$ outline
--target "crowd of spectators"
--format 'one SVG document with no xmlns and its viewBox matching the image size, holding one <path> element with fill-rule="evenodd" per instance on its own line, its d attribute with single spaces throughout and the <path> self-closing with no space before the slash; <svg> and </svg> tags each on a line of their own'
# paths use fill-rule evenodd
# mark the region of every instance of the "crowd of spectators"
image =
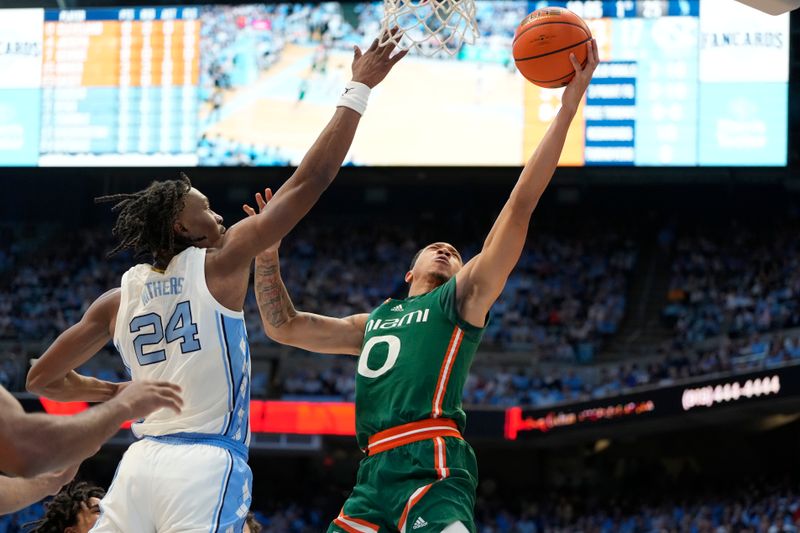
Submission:
<svg viewBox="0 0 800 533">
<path fill-rule="evenodd" d="M 224 138 L 220 135 L 210 136 L 204 134 L 198 142 L 197 153 L 199 158 L 206 166 L 285 166 L 291 163 L 290 159 L 281 152 L 280 148 L 261 144 L 250 144 Z"/>
<path fill-rule="evenodd" d="M 505 291 L 492 310 L 493 318 L 487 329 L 485 337 L 488 343 L 516 350 L 546 353 L 552 358 L 565 362 L 590 361 L 602 340 L 615 334 L 625 311 L 626 304 L 627 282 L 636 262 L 635 245 L 612 232 L 595 238 L 576 241 L 553 236 L 541 236 L 531 243 L 507 282 Z"/>
<path fill-rule="evenodd" d="M 44 226 L 31 233 L 31 237 L 39 246 L 14 254 L 15 266 L 0 277 L 0 340 L 31 341 L 52 340 L 59 333 L 79 320 L 82 314 L 91 302 L 107 290 L 119 285 L 121 275 L 130 261 L 130 255 L 124 254 L 107 259 L 106 252 L 111 249 L 112 241 L 108 230 L 90 229 L 74 232 L 65 232 L 59 228 Z"/>
<path fill-rule="evenodd" d="M 723 334 L 736 338 L 800 325 L 800 240 L 795 227 L 777 226 L 757 229 L 737 224 L 718 230 L 703 229 L 701 233 L 678 235 L 674 243 L 667 305 L 663 311 L 664 318 L 674 329 L 676 338 L 687 343 L 694 343 Z"/>
<path fill-rule="evenodd" d="M 698 495 L 662 495 L 651 502 L 636 498 L 621 498 L 610 501 L 589 502 L 592 498 L 571 498 L 559 495 L 521 502 L 517 509 L 511 509 L 504 501 L 478 502 L 476 509 L 476 525 L 479 533 L 539 533 L 582 532 L 605 533 L 673 532 L 688 533 L 712 532 L 717 533 L 796 533 L 800 524 L 800 494 L 796 485 L 749 485 Z"/>
<path fill-rule="evenodd" d="M 632 392 L 640 387 L 667 386 L 698 377 L 758 371 L 800 361 L 800 335 L 779 335 L 772 338 L 755 337 L 736 341 L 725 339 L 713 349 L 664 352 L 659 356 L 645 360 L 586 367 L 578 367 L 558 365 L 491 365 L 478 360 L 472 369 L 464 390 L 463 402 L 468 405 L 551 407 L 560 404 L 611 397 Z M 355 359 L 342 357 L 331 361 L 325 357 L 314 360 L 303 359 L 301 364 L 281 367 L 274 380 L 264 368 L 255 367 L 252 372 L 251 393 L 254 398 L 276 398 L 291 400 L 353 401 L 355 397 Z M 130 379 L 111 350 L 78 370 L 83 374 L 115 382 Z M 0 357 L 0 384 L 10 390 L 22 390 L 27 362 L 13 351 Z"/>
<path fill-rule="evenodd" d="M 636 259 L 635 245 L 611 231 L 592 240 L 543 234 L 530 241 L 493 312 L 484 342 L 498 349 L 525 350 L 541 358 L 568 361 L 589 360 L 601 343 L 616 331 L 625 309 L 627 281 Z M 283 277 L 296 308 L 340 317 L 368 311 L 390 297 L 405 297 L 406 286 L 403 277 L 413 256 L 426 241 L 412 227 L 340 221 L 333 224 L 305 225 L 286 239 L 282 247 Z M 94 229 L 65 234 L 47 226 L 39 231 L 46 235 L 35 250 L 14 255 L 15 267 L 0 274 L 0 341 L 47 342 L 78 320 L 90 303 L 108 289 L 119 285 L 121 274 L 135 262 L 126 252 L 108 259 L 105 252 L 114 246 L 108 230 Z M 250 290 L 245 308 L 251 344 L 256 347 L 270 343 L 262 329 L 253 294 Z M 477 252 L 475 243 L 461 249 L 466 258 Z M 0 250 L 0 257 L 13 254 L 13 250 Z"/>
<path fill-rule="evenodd" d="M 800 359 L 800 339 L 794 335 L 769 337 L 762 332 L 800 325 L 794 296 L 800 285 L 794 266 L 800 259 L 797 245 L 787 230 L 767 239 L 740 227 L 727 242 L 722 239 L 681 237 L 675 240 L 668 316 L 677 312 L 676 337 L 646 360 L 585 368 L 552 364 L 590 361 L 594 352 L 616 332 L 625 311 L 628 282 L 637 259 L 637 244 L 608 229 L 593 239 L 539 232 L 529 243 L 496 306 L 486 332 L 484 345 L 496 350 L 530 353 L 530 365 L 485 367 L 479 359 L 465 387 L 464 403 L 476 405 L 523 405 L 540 406 L 612 396 L 640 386 L 663 385 L 703 375 L 769 368 Z M 90 302 L 109 288 L 118 285 L 121 274 L 134 260 L 126 253 L 110 259 L 104 255 L 114 242 L 107 230 L 87 229 L 66 234 L 54 226 L 16 227 L 0 241 L 0 341 L 5 341 L 0 360 L 0 384 L 17 391 L 22 387 L 27 364 L 26 345 L 48 341 L 79 319 Z M 376 226 L 351 220 L 304 225 L 283 242 L 283 279 L 297 308 L 341 317 L 370 310 L 388 297 L 404 297 L 403 275 L 412 256 L 430 236 L 419 228 L 392 225 Z M 352 401 L 354 394 L 353 361 L 339 360 L 334 364 L 315 364 L 296 370 L 289 365 L 272 374 L 254 369 L 254 396 L 287 397 L 329 397 Z M 245 306 L 251 344 L 256 350 L 271 343 L 262 330 L 252 290 Z M 110 355 L 82 371 L 109 380 L 128 379 L 120 365 L 111 363 L 117 356 Z M 460 246 L 466 259 L 476 253 L 476 243 Z"/>
<path fill-rule="evenodd" d="M 477 533 L 559 533 L 563 532 L 632 533 L 664 531 L 686 533 L 796 533 L 800 527 L 800 486 L 785 484 L 765 484 L 739 487 L 698 495 L 664 495 L 654 501 L 622 498 L 607 499 L 567 496 L 558 493 L 538 498 L 524 495 L 513 500 L 479 497 L 475 512 Z M 331 518 L 318 507 L 300 501 L 272 506 L 271 510 L 255 511 L 255 517 L 262 526 L 262 533 L 317 533 L 325 530 Z M 0 533 L 18 533 L 24 530 L 21 525 L 40 518 L 43 513 L 42 504 L 36 504 L 18 513 L 0 518 Z"/>
<path fill-rule="evenodd" d="M 713 348 L 702 350 L 676 350 L 658 349 L 659 355 L 645 360 L 584 367 L 533 364 L 513 366 L 486 363 L 477 358 L 465 386 L 463 400 L 466 405 L 516 406 L 549 407 L 559 404 L 611 397 L 631 392 L 640 387 L 655 386 L 667 386 L 694 378 L 719 374 L 741 373 L 773 368 L 795 362 L 800 362 L 800 334 L 778 335 L 773 338 L 754 337 L 735 341 L 726 338 Z M 353 401 L 355 393 L 355 362 L 340 358 L 333 365 L 324 360 L 321 365 L 305 364 L 286 371 L 277 382 L 277 392 L 284 399 L 324 398 L 330 400 Z"/>
<path fill-rule="evenodd" d="M 706 350 L 687 349 L 662 352 L 658 357 L 634 362 L 625 362 L 582 369 L 555 366 L 548 372 L 534 365 L 519 367 L 474 367 L 466 384 L 463 401 L 468 405 L 477 405 L 549 407 L 558 404 L 610 397 L 631 392 L 640 387 L 657 386 L 668 386 L 694 378 L 719 374 L 740 373 L 772 368 L 800 361 L 800 336 L 778 336 L 773 339 L 754 338 L 740 341 L 723 340 L 714 348 Z"/>
</svg>

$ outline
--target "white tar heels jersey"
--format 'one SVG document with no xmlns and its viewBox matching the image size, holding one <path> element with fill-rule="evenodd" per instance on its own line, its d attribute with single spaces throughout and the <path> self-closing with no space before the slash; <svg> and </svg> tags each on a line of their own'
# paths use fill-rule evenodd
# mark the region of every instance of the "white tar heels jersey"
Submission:
<svg viewBox="0 0 800 533">
<path fill-rule="evenodd" d="M 207 288 L 205 274 L 206 249 L 191 247 L 174 257 L 165 271 L 161 272 L 146 264 L 136 265 L 123 275 L 121 283 L 121 299 L 115 327 L 114 342 L 133 380 L 155 380 L 172 382 L 182 387 L 183 407 L 181 414 L 165 409 L 159 409 L 132 427 L 136 437 L 172 435 L 180 433 L 212 435 L 228 438 L 245 445 L 249 445 L 250 355 L 243 313 L 226 309 L 214 299 Z"/>
</svg>

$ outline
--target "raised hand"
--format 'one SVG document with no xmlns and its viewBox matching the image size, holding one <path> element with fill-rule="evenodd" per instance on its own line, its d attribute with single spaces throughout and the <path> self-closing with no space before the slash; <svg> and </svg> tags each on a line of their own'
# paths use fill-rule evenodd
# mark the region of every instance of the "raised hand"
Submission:
<svg viewBox="0 0 800 533">
<path fill-rule="evenodd" d="M 375 39 L 369 48 L 366 52 L 362 52 L 358 46 L 354 46 L 354 57 L 352 65 L 352 80 L 366 85 L 371 88 L 373 88 L 384 79 L 394 65 L 408 53 L 408 50 L 401 51 L 392 56 L 392 52 L 397 48 L 392 44 L 388 44 L 385 46 L 379 46 L 379 39 Z M 389 34 L 394 37 L 400 32 L 399 28 L 389 29 Z"/>
<path fill-rule="evenodd" d="M 255 198 L 258 209 L 258 213 L 261 213 L 272 198 L 273 194 L 270 188 L 266 188 L 263 195 L 259 192 L 255 194 Z M 245 203 L 242 207 L 244 212 L 249 216 L 256 216 L 256 211 L 249 205 Z M 280 248 L 281 241 L 277 241 L 275 244 L 266 249 L 263 253 L 267 253 L 276 251 Z"/>
<path fill-rule="evenodd" d="M 586 43 L 587 49 L 587 59 L 586 66 L 582 67 L 576 58 L 574 54 L 570 54 L 570 60 L 575 71 L 575 76 L 566 87 L 562 96 L 562 107 L 566 108 L 572 111 L 576 111 L 591 80 L 594 72 L 599 62 L 599 55 L 596 40 L 592 39 Z"/>
<path fill-rule="evenodd" d="M 111 401 L 118 401 L 127 408 L 127 419 L 136 419 L 143 418 L 155 411 L 162 408 L 172 409 L 176 413 L 180 413 L 183 403 L 181 396 L 182 388 L 170 382 L 144 380 L 129 382 L 118 387 L 118 391 Z"/>
</svg>

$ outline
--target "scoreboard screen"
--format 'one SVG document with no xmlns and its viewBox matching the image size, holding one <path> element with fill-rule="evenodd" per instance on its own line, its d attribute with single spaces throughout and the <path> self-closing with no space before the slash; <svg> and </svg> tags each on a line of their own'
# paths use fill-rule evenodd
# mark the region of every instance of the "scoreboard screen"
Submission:
<svg viewBox="0 0 800 533">
<path fill-rule="evenodd" d="M 328 120 L 343 84 L 349 79 L 353 45 L 367 46 L 379 29 L 383 2 L 284 3 L 177 7 L 0 10 L 0 111 L 0 166 L 152 166 L 297 165 Z M 379 166 L 519 166 L 529 158 L 559 108 L 562 90 L 539 88 L 525 81 L 515 69 L 510 47 L 517 24 L 532 10 L 552 6 L 567 7 L 585 19 L 597 40 L 602 61 L 570 130 L 561 165 L 668 166 L 785 166 L 788 130 L 789 16 L 770 17 L 732 0 L 477 0 L 478 42 L 463 47 L 455 57 L 408 55 L 372 94 L 369 107 L 346 163 Z"/>
<path fill-rule="evenodd" d="M 145 9 L 102 9 L 86 11 L 45 11 L 41 91 L 41 131 L 39 151 L 39 165 L 70 164 L 76 153 L 81 160 L 90 157 L 100 164 L 135 164 L 142 155 L 153 163 L 191 163 L 195 160 L 197 112 L 198 108 L 199 44 L 200 27 L 197 8 L 149 8 Z"/>
</svg>

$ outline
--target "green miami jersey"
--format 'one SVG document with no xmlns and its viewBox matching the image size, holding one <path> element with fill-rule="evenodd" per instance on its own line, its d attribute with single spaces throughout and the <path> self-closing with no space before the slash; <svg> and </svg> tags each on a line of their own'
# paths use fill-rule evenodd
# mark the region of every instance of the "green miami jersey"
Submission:
<svg viewBox="0 0 800 533">
<path fill-rule="evenodd" d="M 480 342 L 484 329 L 469 324 L 459 316 L 456 301 L 456 276 L 428 293 L 400 300 L 391 299 L 371 312 L 367 322 L 356 378 L 356 429 L 358 445 L 365 450 L 369 437 L 381 431 L 408 423 L 431 418 L 444 418 L 454 420 L 463 434 L 466 418 L 462 405 L 462 393 L 475 352 Z"/>
</svg>

